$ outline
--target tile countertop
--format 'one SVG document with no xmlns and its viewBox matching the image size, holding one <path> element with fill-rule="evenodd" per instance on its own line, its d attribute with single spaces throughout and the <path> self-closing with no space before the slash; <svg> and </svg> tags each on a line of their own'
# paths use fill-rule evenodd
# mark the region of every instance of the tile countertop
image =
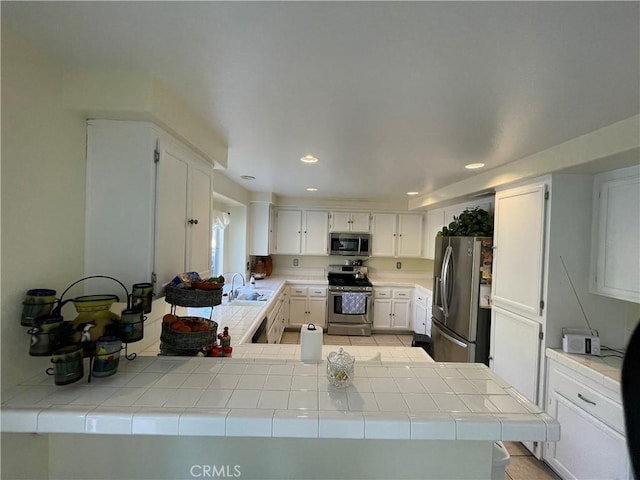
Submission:
<svg viewBox="0 0 640 480">
<path fill-rule="evenodd" d="M 298 345 L 261 345 L 235 346 L 233 358 L 175 357 L 139 357 L 131 361 L 121 359 L 118 371 L 112 377 L 83 379 L 71 385 L 57 386 L 44 372 L 3 394 L 1 410 L 3 432 L 222 436 L 379 439 L 554 441 L 559 440 L 559 424 L 481 364 L 434 363 L 421 349 L 406 347 L 348 347 L 348 352 L 356 356 L 355 384 L 343 390 L 332 387 L 325 376 L 326 360 L 317 364 L 300 362 Z M 324 346 L 323 355 L 336 348 Z"/>
<path fill-rule="evenodd" d="M 314 273 L 293 274 L 288 271 L 280 274 L 276 274 L 256 281 L 256 290 L 274 290 L 273 296 L 263 304 L 256 306 L 240 306 L 229 304 L 224 299 L 222 304 L 214 307 L 210 318 L 218 324 L 219 332 L 225 325 L 229 327 L 233 346 L 250 343 L 253 335 L 262 321 L 273 305 L 279 292 L 289 284 L 327 285 L 326 275 Z M 432 276 L 424 274 L 397 274 L 393 272 L 380 272 L 369 276 L 374 286 L 393 286 L 422 287 L 430 291 L 432 287 Z M 186 308 L 180 307 L 176 310 L 178 315 L 192 315 L 206 318 L 210 317 L 208 308 Z"/>
<path fill-rule="evenodd" d="M 622 358 L 615 356 L 596 356 L 564 353 L 561 349 L 552 349 L 548 348 L 546 351 L 546 356 L 575 371 L 619 395 L 621 391 L 620 380 L 621 380 Z"/>
<path fill-rule="evenodd" d="M 432 291 L 433 285 L 433 276 L 429 274 L 417 274 L 413 275 L 409 274 L 398 274 L 394 272 L 376 272 L 370 274 L 369 278 L 375 287 L 394 286 L 421 287 L 429 291 Z"/>
</svg>

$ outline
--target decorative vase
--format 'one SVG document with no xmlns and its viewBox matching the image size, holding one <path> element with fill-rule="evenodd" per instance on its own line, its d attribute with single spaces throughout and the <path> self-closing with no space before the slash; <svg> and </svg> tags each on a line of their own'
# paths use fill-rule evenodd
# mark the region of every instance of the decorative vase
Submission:
<svg viewBox="0 0 640 480">
<path fill-rule="evenodd" d="M 97 294 L 99 295 L 88 295 L 77 297 L 71 300 L 75 306 L 78 316 L 72 321 L 74 330 L 74 342 L 82 343 L 91 342 L 96 342 L 102 335 L 108 334 L 117 333 L 117 328 L 120 317 L 109 309 L 114 302 L 118 301 L 118 297 L 114 295 Z"/>
</svg>

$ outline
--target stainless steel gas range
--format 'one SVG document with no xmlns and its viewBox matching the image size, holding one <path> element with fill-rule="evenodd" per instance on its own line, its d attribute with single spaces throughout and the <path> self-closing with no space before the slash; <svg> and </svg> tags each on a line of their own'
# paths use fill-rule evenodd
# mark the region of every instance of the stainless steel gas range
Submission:
<svg viewBox="0 0 640 480">
<path fill-rule="evenodd" d="M 329 296 L 328 313 L 328 326 L 327 333 L 334 335 L 352 335 L 371 336 L 371 321 L 370 312 L 373 287 L 367 275 L 367 267 L 355 265 L 329 265 L 328 270 L 328 292 Z"/>
</svg>

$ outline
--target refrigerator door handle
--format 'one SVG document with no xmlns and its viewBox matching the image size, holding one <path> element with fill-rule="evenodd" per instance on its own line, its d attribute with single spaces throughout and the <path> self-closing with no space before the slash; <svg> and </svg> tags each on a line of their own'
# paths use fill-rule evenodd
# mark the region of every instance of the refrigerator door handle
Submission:
<svg viewBox="0 0 640 480">
<path fill-rule="evenodd" d="M 443 311 L 441 293 L 441 278 L 439 277 L 435 277 L 434 288 L 435 289 L 434 294 L 434 298 L 433 305 L 439 309 L 441 311 Z"/>
<path fill-rule="evenodd" d="M 443 260 L 442 269 L 441 289 L 441 293 L 442 305 L 445 317 L 449 317 L 449 310 L 448 301 L 449 293 L 448 289 L 449 277 L 449 265 L 453 250 L 450 245 L 446 248 Z"/>
<path fill-rule="evenodd" d="M 444 332 L 445 331 L 440 330 L 439 333 L 441 335 L 451 342 L 461 347 L 466 348 L 468 347 L 468 345 L 456 339 Z"/>
</svg>

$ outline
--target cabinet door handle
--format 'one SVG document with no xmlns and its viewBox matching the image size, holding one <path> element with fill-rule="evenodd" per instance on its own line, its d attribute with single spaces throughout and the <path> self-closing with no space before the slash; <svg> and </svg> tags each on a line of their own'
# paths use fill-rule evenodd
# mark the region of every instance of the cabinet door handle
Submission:
<svg viewBox="0 0 640 480">
<path fill-rule="evenodd" d="M 193 225 L 194 224 L 198 225 L 196 224 L 198 224 L 198 220 L 196 219 L 191 219 L 187 222 Z"/>
<path fill-rule="evenodd" d="M 596 404 L 597 403 L 590 400 L 585 397 L 580 393 L 579 393 L 577 394 L 578 398 L 587 403 L 595 406 Z"/>
</svg>

